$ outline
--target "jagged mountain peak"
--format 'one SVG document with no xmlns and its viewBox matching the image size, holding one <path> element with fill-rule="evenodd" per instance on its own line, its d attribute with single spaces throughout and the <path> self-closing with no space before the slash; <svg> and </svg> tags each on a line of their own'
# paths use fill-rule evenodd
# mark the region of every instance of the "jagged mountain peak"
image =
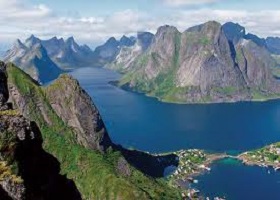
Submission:
<svg viewBox="0 0 280 200">
<path fill-rule="evenodd" d="M 131 37 L 128 37 L 124 35 L 124 36 L 121 37 L 120 42 L 120 46 L 133 46 L 135 44 L 135 40 L 130 38 Z"/>
<path fill-rule="evenodd" d="M 149 32 L 138 32 L 137 35 L 137 43 L 142 47 L 144 51 L 150 46 L 154 37 L 154 34 L 153 34 Z"/>
<path fill-rule="evenodd" d="M 125 35 L 123 35 L 120 39 L 120 41 L 124 41 L 129 40 L 131 39 Z"/>
<path fill-rule="evenodd" d="M 105 45 L 118 45 L 118 43 L 119 43 L 115 37 L 111 37 L 106 41 Z"/>
<path fill-rule="evenodd" d="M 66 41 L 66 43 L 76 43 L 76 42 L 73 36 L 69 37 Z"/>
<path fill-rule="evenodd" d="M 41 40 L 40 39 L 36 37 L 32 34 L 30 37 L 25 40 L 25 45 L 30 48 L 31 47 L 36 44 L 39 43 L 41 43 Z"/>
<path fill-rule="evenodd" d="M 57 42 L 63 42 L 64 43 L 65 42 L 63 38 L 59 38 L 56 36 L 52 37 L 51 39 L 47 40 L 44 41 L 55 42 L 59 43 Z"/>
<path fill-rule="evenodd" d="M 159 28 L 149 49 L 137 56 L 125 66 L 127 74 L 122 80 L 120 85 L 131 88 L 138 91 L 147 93 L 158 98 L 173 102 L 212 102 L 231 101 L 250 100 L 255 98 L 251 91 L 255 91 L 263 95 L 270 95 L 277 94 L 280 89 L 280 85 L 274 80 L 271 72 L 271 68 L 276 66 L 275 62 L 265 47 L 265 41 L 251 34 L 246 34 L 245 29 L 238 24 L 228 23 L 223 26 L 218 22 L 214 21 L 211 21 L 189 28 L 182 34 L 174 27 L 166 25 Z M 234 43 L 229 42 L 234 39 Z M 230 95 L 226 94 L 229 90 Z"/>
<path fill-rule="evenodd" d="M 24 49 L 27 47 L 20 41 L 22 40 L 18 39 L 14 42 L 12 49 L 15 48 L 20 48 Z"/>
</svg>

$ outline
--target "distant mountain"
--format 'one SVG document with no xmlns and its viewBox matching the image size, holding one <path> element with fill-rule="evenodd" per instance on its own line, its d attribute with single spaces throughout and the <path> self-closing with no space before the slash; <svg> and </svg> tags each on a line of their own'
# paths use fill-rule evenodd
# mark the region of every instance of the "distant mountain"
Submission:
<svg viewBox="0 0 280 200">
<path fill-rule="evenodd" d="M 274 98 L 280 94 L 280 86 L 271 73 L 271 68 L 277 65 L 267 48 L 265 41 L 251 34 L 246 34 L 244 28 L 237 24 L 230 23 L 222 26 L 219 22 L 211 21 L 188 29 L 182 33 L 172 26 L 163 26 L 159 28 L 148 49 L 131 60 L 126 68 L 129 69 L 119 84 L 124 87 L 149 94 L 165 101 L 186 103 L 187 102 L 212 102 L 237 101 L 261 99 Z"/>
<path fill-rule="evenodd" d="M 114 61 L 107 65 L 109 68 L 123 72 L 128 71 L 129 69 L 130 64 L 134 61 L 135 58 L 148 49 L 152 42 L 152 40 L 154 36 L 152 33 L 146 32 L 139 32 L 134 40 L 134 43 L 131 43 L 131 45 L 122 46 L 119 50 Z"/>
<path fill-rule="evenodd" d="M 236 44 L 242 39 L 246 36 L 246 32 L 245 27 L 242 26 L 238 24 L 232 22 L 228 22 L 223 25 L 223 29 L 225 34 L 229 41 L 233 42 L 233 44 Z"/>
<path fill-rule="evenodd" d="M 117 38 L 112 37 L 107 40 L 103 45 L 97 47 L 94 51 L 94 59 L 97 64 L 101 67 L 103 67 L 109 63 L 114 62 L 117 56 L 120 52 L 123 47 L 129 47 L 133 46 L 136 42 L 136 40 L 134 37 L 130 37 L 124 36 L 119 40 L 115 39 Z"/>
<path fill-rule="evenodd" d="M 270 37 L 266 38 L 266 44 L 269 51 L 273 54 L 280 55 L 280 38 L 278 37 Z"/>
<path fill-rule="evenodd" d="M 57 78 L 62 71 L 49 57 L 46 50 L 38 40 L 33 36 L 27 40 L 24 44 L 19 40 L 16 41 L 10 50 L 5 53 L 4 60 L 6 62 L 12 62 L 19 66 L 27 73 L 31 75 L 34 79 L 42 83 L 48 82 Z"/>
<path fill-rule="evenodd" d="M 73 37 L 68 38 L 65 42 L 63 39 L 59 39 L 55 37 L 52 38 L 48 40 L 42 40 L 41 42 L 42 44 L 46 49 L 50 57 L 60 68 L 65 69 L 70 69 L 82 67 L 89 67 L 94 66 L 93 53 L 91 49 L 86 45 L 81 46 L 77 44 Z"/>
<path fill-rule="evenodd" d="M 242 39 L 250 40 L 257 44 L 258 46 L 265 47 L 271 54 L 280 55 L 280 38 L 276 37 L 267 37 L 266 39 L 258 37 L 259 36 L 250 33 L 246 34 L 246 32 L 245 27 L 241 26 L 241 25 L 230 22 L 227 23 L 223 25 L 223 29 L 229 41 L 233 42 L 233 44 L 235 44 L 239 42 Z"/>
<path fill-rule="evenodd" d="M 41 40 L 33 35 L 32 35 L 28 38 L 27 38 L 23 44 L 26 48 L 25 51 L 32 50 L 34 46 L 39 44 L 43 46 L 47 53 L 49 57 L 59 68 L 64 69 L 73 69 L 81 67 L 90 67 L 95 65 L 93 54 L 93 51 L 89 47 L 85 45 L 81 46 L 77 44 L 73 37 L 68 38 L 67 40 L 61 39 L 54 37 L 48 40 Z M 10 51 L 15 52 L 14 46 Z M 6 55 L 6 57 L 10 57 L 10 55 Z M 20 60 L 20 58 L 16 58 L 14 59 Z M 23 60 L 20 62 L 24 63 L 25 61 Z"/>
</svg>

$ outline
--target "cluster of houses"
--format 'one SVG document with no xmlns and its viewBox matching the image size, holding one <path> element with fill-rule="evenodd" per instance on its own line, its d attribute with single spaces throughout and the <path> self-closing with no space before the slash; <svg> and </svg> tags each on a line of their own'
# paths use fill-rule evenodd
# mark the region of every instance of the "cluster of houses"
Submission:
<svg viewBox="0 0 280 200">
<path fill-rule="evenodd" d="M 276 170 L 280 170 L 280 149 L 279 145 L 271 145 L 261 150 L 251 152 L 247 152 L 243 154 L 242 155 L 243 158 L 245 158 L 245 162 L 252 162 L 257 165 L 262 167 L 266 167 L 271 166 Z"/>
<path fill-rule="evenodd" d="M 195 149 L 190 149 L 192 150 L 182 150 L 176 153 L 179 158 L 179 165 L 177 169 L 172 176 L 176 178 L 176 177 L 181 179 L 184 178 L 187 180 L 189 178 L 188 176 L 196 174 L 202 171 L 203 170 L 208 170 L 210 171 L 211 169 L 204 165 L 204 163 L 207 159 L 206 155 L 203 151 Z"/>
<path fill-rule="evenodd" d="M 174 153 L 178 156 L 179 160 L 179 165 L 177 169 L 170 177 L 174 180 L 182 180 L 187 182 L 188 183 L 195 183 L 198 181 L 192 178 L 192 177 L 201 173 L 202 172 L 212 170 L 208 166 L 211 160 L 210 155 L 205 153 L 204 151 L 196 149 L 190 149 L 188 150 L 182 150 Z M 192 188 L 189 187 L 186 191 L 182 192 L 182 197 L 184 200 L 205 199 L 200 196 L 200 191 L 196 189 Z M 224 200 L 223 198 L 215 197 L 215 200 Z"/>
</svg>

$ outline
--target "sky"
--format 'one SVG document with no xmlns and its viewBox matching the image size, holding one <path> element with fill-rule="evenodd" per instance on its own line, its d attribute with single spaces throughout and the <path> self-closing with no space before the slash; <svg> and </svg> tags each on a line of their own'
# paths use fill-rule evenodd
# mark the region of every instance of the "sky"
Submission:
<svg viewBox="0 0 280 200">
<path fill-rule="evenodd" d="M 223 23 L 230 21 L 238 23 L 246 27 L 247 31 L 258 35 L 262 37 L 273 36 L 280 36 L 280 0 L 75 0 L 0 0 L 0 44 L 10 44 L 18 38 L 23 40 L 33 34 L 38 37 L 43 39 L 47 39 L 54 36 L 66 38 L 72 36 L 81 44 L 87 44 L 92 47 L 101 44 L 109 38 L 113 36 L 118 38 L 124 35 L 134 35 L 139 31 L 149 31 L 155 33 L 158 27 L 166 24 L 176 26 L 178 30 L 183 31 L 192 26 L 213 20 Z"/>
</svg>

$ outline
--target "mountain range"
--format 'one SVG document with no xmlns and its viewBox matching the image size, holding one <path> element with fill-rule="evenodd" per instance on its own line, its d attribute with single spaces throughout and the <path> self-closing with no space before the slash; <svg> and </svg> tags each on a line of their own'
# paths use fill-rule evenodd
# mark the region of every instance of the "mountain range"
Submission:
<svg viewBox="0 0 280 200">
<path fill-rule="evenodd" d="M 245 28 L 237 24 L 231 23 L 227 23 L 223 25 L 215 21 L 211 21 L 200 25 L 192 27 L 183 32 L 179 32 L 176 27 L 170 26 L 163 26 L 158 29 L 149 47 L 138 55 L 131 61 L 122 64 L 119 69 L 126 69 L 126 73 L 118 84 L 123 87 L 148 94 L 164 101 L 184 103 L 193 103 L 228 102 L 255 100 L 261 100 L 279 97 L 280 91 L 280 85 L 273 75 L 272 69 L 277 68 L 278 64 L 275 58 L 271 54 L 277 54 L 277 42 L 280 38 L 274 38 L 262 39 L 252 34 L 246 34 Z"/>
<path fill-rule="evenodd" d="M 72 36 L 66 40 L 54 37 L 48 40 L 41 40 L 32 35 L 23 44 L 19 39 L 6 54 L 4 60 L 13 62 L 39 82 L 44 83 L 54 79 L 66 69 L 74 69 L 78 67 L 106 67 L 121 72 L 125 76 L 117 83 L 121 87 L 144 93 L 164 101 L 186 103 L 198 102 L 203 103 L 231 101 L 261 100 L 279 97 L 279 86 L 274 76 L 280 76 L 280 38 L 274 37 L 261 38 L 251 33 L 246 33 L 246 28 L 231 22 L 222 25 L 214 20 L 206 23 L 189 28 L 185 31 L 179 32 L 176 27 L 166 25 L 158 28 L 155 35 L 148 32 L 140 32 L 134 37 L 123 36 L 118 40 L 112 36 L 102 45 L 97 47 L 93 52 L 87 45 L 79 46 Z"/>
<path fill-rule="evenodd" d="M 21 67 L 24 71 L 32 76 L 36 80 L 42 83 L 48 82 L 57 78 L 62 71 L 49 57 L 46 50 L 42 45 L 42 44 L 28 39 L 24 44 L 19 39 L 14 43 L 11 49 L 7 51 L 6 55 L 4 57 L 4 62 L 12 62 L 16 64 Z"/>
<path fill-rule="evenodd" d="M 87 45 L 80 46 L 76 43 L 73 37 L 68 38 L 67 40 L 59 39 L 55 37 L 48 40 L 41 40 L 33 35 L 26 39 L 24 43 L 19 40 L 16 40 L 11 49 L 6 52 L 3 60 L 6 62 L 12 62 L 17 65 L 22 69 L 29 74 L 36 80 L 42 83 L 45 83 L 55 79 L 65 70 L 67 70 L 82 67 L 86 67 L 93 66 L 92 62 L 93 54 L 91 49 Z"/>
</svg>

